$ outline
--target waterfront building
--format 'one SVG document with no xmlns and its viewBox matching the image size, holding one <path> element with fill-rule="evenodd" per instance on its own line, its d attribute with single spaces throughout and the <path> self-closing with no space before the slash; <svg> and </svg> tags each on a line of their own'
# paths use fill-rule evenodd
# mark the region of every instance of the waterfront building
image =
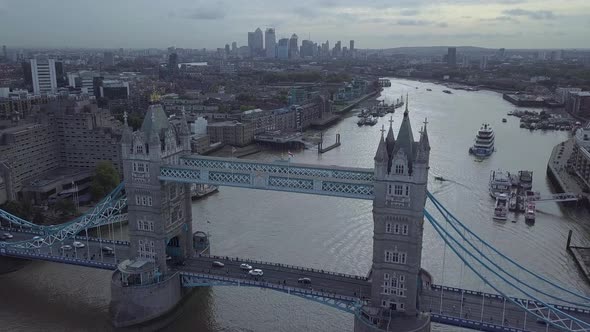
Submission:
<svg viewBox="0 0 590 332">
<path fill-rule="evenodd" d="M 556 88 L 556 100 L 562 104 L 565 104 L 567 99 L 569 98 L 569 93 L 572 92 L 580 92 L 582 88 L 563 87 L 560 87 Z"/>
<path fill-rule="evenodd" d="M 57 85 L 56 64 L 54 59 L 39 60 L 35 59 L 31 59 L 30 62 L 32 85 L 33 83 L 33 90 L 35 94 L 51 94 L 57 92 Z"/>
<path fill-rule="evenodd" d="M 456 48 L 454 47 L 450 47 L 448 48 L 447 59 L 447 63 L 449 67 L 455 67 L 457 62 L 456 59 Z"/>
<path fill-rule="evenodd" d="M 211 142 L 215 143 L 220 142 L 234 146 L 245 146 L 253 142 L 255 126 L 251 123 L 244 123 L 236 121 L 224 121 L 220 122 L 208 123 L 207 128 L 207 133 Z"/>
<path fill-rule="evenodd" d="M 271 28 L 267 28 L 265 32 L 265 49 L 266 57 L 269 58 L 275 58 L 276 56 L 276 40 L 275 29 Z"/>
<path fill-rule="evenodd" d="M 567 93 L 567 97 L 565 101 L 565 107 L 568 112 L 573 115 L 583 117 L 590 117 L 590 91 L 571 91 Z"/>
<path fill-rule="evenodd" d="M 590 123 L 587 126 L 583 128 L 579 128 L 576 132 L 574 139 L 574 146 L 572 155 L 570 160 L 572 169 L 585 184 L 590 189 Z"/>
</svg>

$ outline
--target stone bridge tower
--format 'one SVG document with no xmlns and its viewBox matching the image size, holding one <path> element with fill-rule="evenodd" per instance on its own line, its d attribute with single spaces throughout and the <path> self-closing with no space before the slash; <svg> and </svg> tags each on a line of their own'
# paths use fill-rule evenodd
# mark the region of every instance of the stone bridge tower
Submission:
<svg viewBox="0 0 590 332">
<path fill-rule="evenodd" d="M 421 260 L 423 229 L 424 207 L 426 198 L 430 149 L 426 125 L 426 120 L 419 141 L 415 143 L 409 118 L 407 99 L 406 108 L 398 135 L 395 140 L 390 119 L 390 128 L 385 138 L 383 129 L 375 158 L 375 183 L 373 209 L 374 230 L 373 243 L 373 260 L 371 274 L 371 292 L 369 305 L 364 306 L 355 319 L 355 332 L 391 330 L 392 331 L 430 331 L 430 320 L 428 315 L 421 314 L 418 309 L 418 301 L 422 286 L 430 283 L 428 274 L 421 269 Z"/>
<path fill-rule="evenodd" d="M 118 270 L 113 274 L 111 309 L 112 320 L 117 327 L 138 324 L 159 316 L 173 308 L 183 295 L 178 275 L 169 271 L 167 264 L 193 255 L 191 201 L 190 184 L 165 182 L 158 179 L 161 166 L 177 164 L 181 156 L 190 152 L 190 134 L 184 113 L 181 119 L 175 122 L 168 119 L 160 104 L 149 105 L 141 130 L 132 133 L 125 118 L 125 126 L 122 141 L 122 156 L 128 211 L 130 249 L 128 258 L 119 263 Z"/>
</svg>

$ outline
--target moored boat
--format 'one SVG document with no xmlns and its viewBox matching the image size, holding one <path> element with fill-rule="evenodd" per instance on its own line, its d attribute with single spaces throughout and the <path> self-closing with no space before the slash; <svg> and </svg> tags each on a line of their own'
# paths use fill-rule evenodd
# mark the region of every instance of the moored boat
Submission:
<svg viewBox="0 0 590 332">
<path fill-rule="evenodd" d="M 483 124 L 479 130 L 476 136 L 475 142 L 473 146 L 469 148 L 469 153 L 473 154 L 478 157 L 486 157 L 491 155 L 494 151 L 494 142 L 495 136 L 494 132 L 492 128 L 489 124 Z"/>
<path fill-rule="evenodd" d="M 534 222 L 535 220 L 536 208 L 534 203 L 533 202 L 529 202 L 527 205 L 527 207 L 525 213 L 525 221 L 528 222 Z"/>
<path fill-rule="evenodd" d="M 506 195 L 510 193 L 512 183 L 511 182 L 510 173 L 502 170 L 492 170 L 490 173 L 489 188 L 489 192 L 492 198 L 496 198 L 500 195 L 504 194 Z"/>
<path fill-rule="evenodd" d="M 496 203 L 495 205 L 493 219 L 500 220 L 507 220 L 508 208 L 508 196 L 505 194 L 501 194 L 496 197 Z"/>
<path fill-rule="evenodd" d="M 218 186 L 213 185 L 201 184 L 192 184 L 191 187 L 191 197 L 194 201 L 194 199 L 198 199 L 206 196 L 218 191 Z"/>
<path fill-rule="evenodd" d="M 449 90 L 443 90 L 443 92 L 448 94 L 452 94 L 453 93 Z"/>
</svg>

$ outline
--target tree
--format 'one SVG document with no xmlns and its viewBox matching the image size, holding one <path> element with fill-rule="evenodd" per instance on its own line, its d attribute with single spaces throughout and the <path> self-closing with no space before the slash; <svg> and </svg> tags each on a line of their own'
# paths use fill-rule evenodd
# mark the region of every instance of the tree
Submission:
<svg viewBox="0 0 590 332">
<path fill-rule="evenodd" d="M 37 209 L 35 212 L 33 217 L 33 221 L 37 224 L 44 224 L 45 222 L 45 217 L 41 210 Z"/>
<path fill-rule="evenodd" d="M 69 216 L 74 214 L 76 211 L 76 207 L 74 203 L 71 199 L 66 198 L 66 199 L 59 200 L 56 204 L 55 208 L 57 212 L 60 212 L 63 217 Z"/>
<path fill-rule="evenodd" d="M 91 191 L 93 199 L 97 201 L 103 198 L 107 194 L 113 190 L 120 182 L 119 175 L 117 171 L 113 166 L 111 162 L 107 161 L 102 161 L 98 163 L 96 169 L 96 173 L 93 180 L 91 187 Z"/>
</svg>

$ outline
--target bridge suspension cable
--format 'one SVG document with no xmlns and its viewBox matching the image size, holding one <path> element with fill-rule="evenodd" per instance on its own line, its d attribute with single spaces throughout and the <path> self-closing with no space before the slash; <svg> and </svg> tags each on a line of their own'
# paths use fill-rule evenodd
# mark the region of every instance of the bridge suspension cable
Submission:
<svg viewBox="0 0 590 332">
<path fill-rule="evenodd" d="M 482 280 L 496 291 L 515 305 L 538 318 L 563 330 L 568 331 L 583 331 L 587 332 L 590 331 L 590 324 L 561 311 L 530 294 L 502 276 L 467 249 L 456 239 L 445 230 L 426 209 L 424 212 L 426 218 L 455 254 Z M 459 249 L 477 262 L 484 268 L 494 274 L 506 283 L 527 297 L 533 299 L 533 302 L 526 300 L 526 305 L 520 300 L 510 297 L 496 285 L 489 280 L 476 268 L 472 264 L 468 262 L 467 257 L 459 253 Z M 534 307 L 530 308 L 531 303 Z"/>
<path fill-rule="evenodd" d="M 445 219 L 459 235 L 462 238 L 485 259 L 512 279 L 525 286 L 533 290 L 556 300 L 577 306 L 581 306 L 590 308 L 590 297 L 586 297 L 578 291 L 568 289 L 532 271 L 521 265 L 499 251 L 493 246 L 488 243 L 462 223 L 455 217 L 428 191 L 427 196 Z M 477 242 L 490 251 L 500 256 L 503 260 L 503 262 L 507 262 L 511 265 L 515 266 L 519 271 L 532 276 L 547 285 L 553 287 L 570 295 L 584 302 L 577 302 L 573 302 L 548 293 L 533 286 L 529 283 L 517 278 L 500 266 L 487 255 L 486 255 L 473 243 L 465 237 L 465 231 L 473 238 L 475 238 Z M 462 229 L 460 231 L 458 227 Z"/>
</svg>

